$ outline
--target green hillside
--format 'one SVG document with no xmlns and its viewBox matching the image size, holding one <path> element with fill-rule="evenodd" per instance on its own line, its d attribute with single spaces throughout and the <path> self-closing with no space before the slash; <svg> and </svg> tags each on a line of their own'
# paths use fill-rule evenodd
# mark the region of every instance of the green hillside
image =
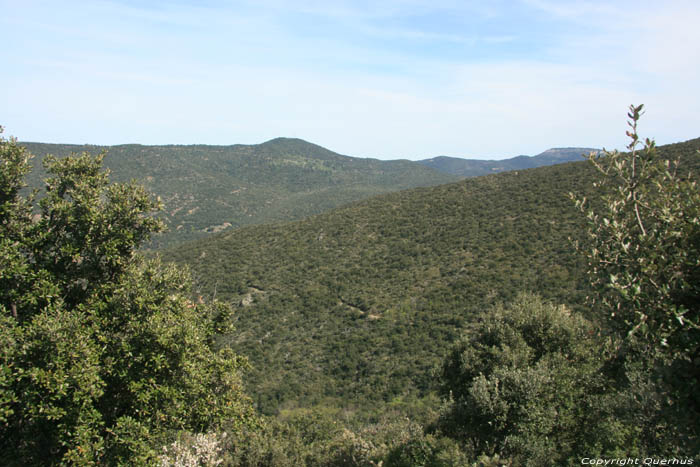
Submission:
<svg viewBox="0 0 700 467">
<path fill-rule="evenodd" d="M 162 251 L 166 259 L 190 265 L 193 275 L 136 252 L 140 240 L 163 225 L 147 215 L 157 205 L 139 185 L 109 185 L 100 157 L 49 158 L 45 163 L 52 174 L 38 208 L 18 194 L 28 168 L 25 149 L 1 139 L 3 193 L 2 270 L 4 370 L 2 382 L 3 455 L 17 464 L 102 461 L 133 464 L 174 463 L 191 455 L 229 465 L 553 465 L 622 456 L 650 459 L 658 453 L 686 460 L 700 452 L 698 425 L 698 264 L 700 139 L 657 148 L 648 139 L 639 150 L 636 124 L 643 106 L 630 107 L 630 154 L 605 153 L 605 159 L 503 173 L 381 195 L 296 222 L 242 227 Z M 681 159 L 680 174 L 662 159 Z M 591 274 L 583 278 L 583 257 Z"/>
<path fill-rule="evenodd" d="M 494 303 L 509 300 L 521 291 L 534 291 L 555 302 L 580 307 L 587 290 L 582 263 L 570 243 L 584 233 L 584 220 L 567 196 L 570 191 L 596 198 L 592 192 L 593 171 L 586 161 L 487 176 L 431 188 L 421 188 L 380 196 L 298 222 L 283 224 L 247 227 L 166 251 L 164 258 L 191 265 L 202 296 L 224 298 L 237 304 L 236 333 L 226 339 L 237 351 L 249 356 L 255 368 L 248 379 L 250 392 L 264 411 L 274 413 L 278 408 L 322 404 L 371 406 L 424 395 L 431 389 L 431 372 L 469 320 Z M 691 154 L 700 146 L 700 139 L 661 148 L 664 155 Z"/>
<path fill-rule="evenodd" d="M 465 177 L 473 177 L 513 170 L 520 170 L 582 160 L 582 156 L 598 150 L 591 148 L 551 148 L 535 156 L 517 156 L 512 158 L 500 160 L 490 160 L 468 159 L 442 156 L 418 161 L 422 164 L 444 173 Z"/>
<path fill-rule="evenodd" d="M 582 188 L 580 173 L 584 167 L 554 167 L 541 171 L 515 172 L 426 189 L 417 189 L 383 196 L 292 224 L 244 228 L 209 240 L 187 245 L 166 254 L 166 258 L 192 265 L 204 295 L 215 294 L 241 304 L 236 323 L 238 332 L 231 340 L 236 350 L 249 356 L 255 369 L 249 385 L 267 411 L 274 410 L 278 402 L 300 398 L 303 404 L 319 403 L 324 396 L 347 400 L 389 401 L 398 396 L 429 390 L 430 369 L 438 362 L 470 317 L 494 302 L 510 298 L 519 290 L 537 290 L 558 301 L 581 301 L 580 266 L 573 257 L 566 238 L 584 226 L 565 195 L 568 190 Z"/>
<path fill-rule="evenodd" d="M 112 180 L 123 181 L 135 178 L 163 200 L 165 206 L 164 217 L 170 231 L 157 238 L 154 246 L 163 246 L 206 236 L 212 233 L 246 225 L 298 219 L 378 194 L 414 187 L 436 185 L 457 179 L 410 161 L 384 161 L 346 157 L 299 139 L 278 138 L 259 145 L 207 146 L 203 145 L 183 146 L 153 146 L 131 145 L 107 146 L 23 143 L 35 156 L 36 169 L 29 176 L 30 185 L 37 187 L 45 174 L 39 162 L 48 152 L 60 157 L 72 153 L 109 151 L 104 163 L 112 172 Z"/>
</svg>

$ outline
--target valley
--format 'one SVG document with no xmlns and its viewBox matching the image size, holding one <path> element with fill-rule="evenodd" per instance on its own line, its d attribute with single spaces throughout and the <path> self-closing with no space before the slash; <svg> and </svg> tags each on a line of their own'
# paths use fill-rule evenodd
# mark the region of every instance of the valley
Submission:
<svg viewBox="0 0 700 467">
<path fill-rule="evenodd" d="M 442 359 L 449 346 L 478 315 L 496 303 L 509 301 L 520 291 L 536 292 L 552 302 L 565 304 L 585 313 L 584 298 L 590 292 L 584 274 L 585 267 L 572 242 L 584 241 L 585 221 L 567 195 L 571 192 L 596 200 L 600 195 L 593 189 L 594 171 L 586 161 L 484 176 L 449 184 L 383 195 L 292 223 L 246 227 L 161 252 L 164 258 L 192 268 L 198 291 L 205 297 L 225 299 L 239 305 L 235 318 L 237 332 L 226 339 L 236 351 L 249 357 L 254 366 L 248 383 L 264 413 L 276 414 L 283 407 L 310 406 L 323 403 L 359 405 L 372 412 L 376 406 L 400 398 L 425 396 L 433 389 L 431 371 Z M 700 140 L 663 147 L 665 157 L 681 155 L 691 158 Z"/>
</svg>

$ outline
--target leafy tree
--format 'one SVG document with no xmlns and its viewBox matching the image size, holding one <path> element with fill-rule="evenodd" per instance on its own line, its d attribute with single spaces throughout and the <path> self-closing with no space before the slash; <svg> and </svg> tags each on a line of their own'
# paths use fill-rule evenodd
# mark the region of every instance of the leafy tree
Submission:
<svg viewBox="0 0 700 467">
<path fill-rule="evenodd" d="M 59 159 L 47 157 L 45 164 L 48 174 L 45 196 L 39 201 L 39 214 L 32 215 L 32 199 L 22 196 L 23 178 L 29 171 L 29 154 L 12 139 L 0 138 L 0 387 L 0 458 L 19 465 L 79 463 L 142 464 L 155 462 L 158 452 L 180 431 L 203 433 L 217 429 L 224 421 L 233 428 L 256 425 L 252 407 L 241 388 L 240 373 L 247 362 L 228 351 L 215 349 L 215 335 L 226 330 L 230 309 L 218 303 L 192 303 L 188 274 L 156 260 L 145 261 L 135 250 L 163 225 L 149 214 L 161 205 L 134 183 L 109 185 L 108 174 L 101 170 L 103 154 L 94 158 L 86 154 Z"/>
<path fill-rule="evenodd" d="M 666 160 L 658 157 L 655 142 L 647 139 L 642 143 L 637 133 L 637 124 L 643 109 L 642 105 L 630 107 L 627 134 L 631 140 L 627 148 L 629 152 L 606 151 L 588 158 L 603 177 L 594 185 L 602 190 L 607 189 L 601 210 L 592 208 L 585 198 L 577 200 L 577 206 L 586 213 L 590 223 L 589 235 L 592 247 L 587 253 L 590 276 L 598 291 L 594 299 L 608 310 L 617 329 L 630 335 L 636 335 L 649 342 L 649 348 L 669 353 L 678 358 L 688 359 L 698 355 L 700 335 L 700 190 L 691 176 L 680 172 L 680 160 Z"/>
<path fill-rule="evenodd" d="M 655 143 L 647 139 L 642 143 L 637 133 L 637 124 L 643 110 L 642 105 L 629 108 L 629 152 L 606 151 L 589 159 L 601 176 L 595 186 L 603 193 L 601 205 L 592 205 L 583 198 L 577 200 L 577 205 L 587 216 L 590 226 L 588 233 L 590 243 L 581 248 L 587 256 L 591 281 L 596 288 L 590 303 L 607 316 L 612 329 L 620 338 L 617 353 L 609 368 L 618 379 L 619 398 L 634 402 L 630 407 L 635 416 L 628 421 L 643 427 L 642 444 L 655 451 L 687 453 L 689 449 L 700 452 L 700 435 L 697 422 L 700 409 L 700 265 L 700 191 L 691 174 L 682 172 L 683 163 L 697 163 L 698 154 L 694 154 L 684 161 L 658 157 Z"/>
<path fill-rule="evenodd" d="M 519 464 L 546 465 L 561 465 L 578 455 L 585 440 L 580 430 L 590 430 L 591 413 L 585 410 L 588 393 L 599 391 L 595 375 L 599 366 L 598 345 L 591 336 L 593 328 L 587 321 L 563 307 L 547 304 L 535 295 L 521 294 L 508 307 L 497 306 L 485 314 L 451 350 L 443 364 L 440 373 L 441 393 L 448 401 L 438 426 L 447 435 L 463 441 L 472 456 L 501 454 L 511 458 Z"/>
</svg>

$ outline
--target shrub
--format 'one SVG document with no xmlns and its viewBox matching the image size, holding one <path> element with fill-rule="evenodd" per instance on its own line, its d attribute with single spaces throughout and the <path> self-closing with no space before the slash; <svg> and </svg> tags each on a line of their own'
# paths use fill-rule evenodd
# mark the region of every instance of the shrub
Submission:
<svg viewBox="0 0 700 467">
<path fill-rule="evenodd" d="M 628 408 L 625 423 L 640 427 L 639 445 L 652 453 L 675 453 L 700 452 L 700 433 L 697 421 L 700 409 L 700 264 L 700 193 L 694 174 L 680 168 L 698 160 L 670 160 L 659 157 L 654 141 L 646 139 L 643 143 L 637 133 L 637 124 L 643 109 L 642 105 L 629 108 L 628 152 L 606 151 L 599 155 L 590 155 L 590 161 L 601 176 L 595 184 L 602 196 L 602 205 L 595 205 L 571 195 L 580 210 L 585 213 L 589 221 L 589 243 L 580 246 L 588 261 L 589 276 L 596 291 L 588 302 L 607 319 L 613 335 L 618 339 L 617 353 L 608 365 L 608 373 L 617 380 L 618 397 Z"/>
<path fill-rule="evenodd" d="M 214 337 L 228 326 L 230 309 L 218 303 L 193 303 L 188 273 L 163 264 L 158 260 L 146 260 L 137 253 L 138 246 L 163 226 L 149 214 L 161 205 L 135 183 L 109 185 L 108 174 L 100 169 L 103 155 L 95 157 L 86 154 L 59 159 L 48 157 L 44 163 L 50 175 L 36 215 L 32 216 L 32 199 L 22 195 L 23 177 L 29 170 L 30 155 L 13 140 L 0 139 L 0 369 L 0 458 L 17 465 L 121 463 L 142 464 L 155 462 L 159 451 L 179 430 L 203 433 L 215 430 L 225 421 L 235 428 L 255 425 L 254 409 L 241 389 L 240 373 L 246 366 L 245 360 L 215 346 Z"/>
<path fill-rule="evenodd" d="M 592 336 L 593 328 L 585 319 L 569 312 L 566 307 L 551 305 L 530 294 L 521 294 L 508 307 L 497 306 L 485 314 L 450 351 L 440 370 L 441 393 L 447 401 L 438 426 L 446 434 L 462 442 L 474 458 L 482 454 L 491 456 L 497 453 L 534 465 L 560 465 L 581 450 L 579 435 L 583 424 L 589 429 L 587 415 L 582 408 L 586 405 L 587 393 L 596 391 L 595 374 L 599 366 L 598 347 Z"/>
</svg>

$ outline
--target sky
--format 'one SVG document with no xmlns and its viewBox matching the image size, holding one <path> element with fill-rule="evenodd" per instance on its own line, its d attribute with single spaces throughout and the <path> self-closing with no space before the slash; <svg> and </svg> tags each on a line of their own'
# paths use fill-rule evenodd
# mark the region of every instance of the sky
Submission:
<svg viewBox="0 0 700 467">
<path fill-rule="evenodd" d="M 24 141 L 85 144 L 257 144 L 276 137 L 297 137 L 349 156 L 416 160 L 442 155 L 495 160 L 522 154 L 535 155 L 551 147 L 624 148 L 628 105 L 645 104 L 646 112 L 639 125 L 641 135 L 665 144 L 700 137 L 700 1 L 468 0 L 350 0 L 151 1 L 123 0 L 59 1 L 0 0 L 0 123 L 8 134 Z"/>
</svg>

